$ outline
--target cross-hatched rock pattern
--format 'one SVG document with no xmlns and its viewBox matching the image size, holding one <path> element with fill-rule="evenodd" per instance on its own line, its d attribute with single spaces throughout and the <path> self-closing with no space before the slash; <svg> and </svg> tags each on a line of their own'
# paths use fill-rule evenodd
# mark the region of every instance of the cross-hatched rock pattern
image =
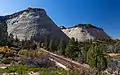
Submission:
<svg viewBox="0 0 120 75">
<path fill-rule="evenodd" d="M 45 10 L 40 8 L 30 8 L 26 9 L 22 11 L 15 13 L 11 15 L 6 15 L 5 17 L 5 21 L 7 25 L 8 29 L 7 28 L 8 35 L 11 34 L 13 34 L 15 39 L 16 35 L 17 37 L 17 38 L 21 40 L 26 40 L 24 39 L 31 40 L 29 39 L 34 38 L 35 41 L 40 41 L 46 37 L 48 37 L 50 39 L 57 39 L 59 40 L 64 39 L 62 40 L 67 41 L 69 39 L 68 36 L 65 35 L 61 30 L 51 19 L 47 14 Z"/>
<path fill-rule="evenodd" d="M 67 28 L 62 26 L 59 28 L 63 28 L 61 29 L 69 38 L 73 38 L 72 37 L 76 39 L 78 39 L 78 41 L 83 41 L 81 42 L 88 40 L 101 39 L 110 39 L 110 36 L 107 35 L 102 28 L 96 27 L 90 24 L 77 24 L 79 25 L 74 25 L 76 26 L 72 27 Z"/>
</svg>

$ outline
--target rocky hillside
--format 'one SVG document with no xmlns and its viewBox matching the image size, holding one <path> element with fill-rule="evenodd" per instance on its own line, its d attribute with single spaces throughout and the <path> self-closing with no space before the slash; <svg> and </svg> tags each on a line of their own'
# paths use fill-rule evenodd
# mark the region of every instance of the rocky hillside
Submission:
<svg viewBox="0 0 120 75">
<path fill-rule="evenodd" d="M 63 41 L 68 41 L 68 39 L 74 37 L 74 38 L 79 40 L 80 41 L 85 41 L 85 40 L 98 38 L 101 39 L 105 38 L 109 39 L 110 37 L 106 34 L 102 28 L 99 28 L 94 26 L 90 24 L 82 24 L 76 25 L 73 27 L 65 28 L 67 27 L 61 26 L 61 29 L 53 22 L 47 14 L 45 10 L 40 8 L 27 8 L 27 9 L 17 12 L 13 14 L 4 16 L 0 16 L 0 20 L 1 28 L 4 28 L 2 27 L 3 25 L 5 29 L 6 27 L 7 28 L 7 32 L 5 33 L 12 34 L 13 34 L 14 38 L 16 37 L 21 40 L 28 39 L 26 40 L 31 40 L 29 39 L 34 38 L 35 41 L 40 41 L 46 38 L 47 36 L 50 39 L 59 39 L 57 40 L 63 39 Z M 1 31 L 1 33 L 2 33 L 6 31 Z"/>
<path fill-rule="evenodd" d="M 72 38 L 72 37 L 76 39 L 78 39 L 78 41 L 85 41 L 89 39 L 93 39 L 92 40 L 97 38 L 100 39 L 110 39 L 110 36 L 107 35 L 102 28 L 99 28 L 94 26 L 90 24 L 80 24 L 76 25 L 72 27 L 67 28 L 63 26 L 60 27 L 65 34 L 69 37 Z"/>
<path fill-rule="evenodd" d="M 61 40 L 59 39 L 64 39 L 64 41 L 68 40 L 69 39 L 61 30 L 50 18 L 47 14 L 45 10 L 40 8 L 29 8 L 22 11 L 18 12 L 17 12 L 11 15 L 7 15 L 3 17 L 1 17 L 2 20 L 3 18 L 6 23 L 8 28 L 8 30 L 7 28 L 8 34 L 13 34 L 15 38 L 17 35 L 18 39 L 22 40 L 26 39 L 28 40 L 32 38 L 30 37 L 34 38 L 35 41 L 39 41 L 45 38 L 45 37 L 49 37 L 49 39 L 56 39 Z"/>
</svg>

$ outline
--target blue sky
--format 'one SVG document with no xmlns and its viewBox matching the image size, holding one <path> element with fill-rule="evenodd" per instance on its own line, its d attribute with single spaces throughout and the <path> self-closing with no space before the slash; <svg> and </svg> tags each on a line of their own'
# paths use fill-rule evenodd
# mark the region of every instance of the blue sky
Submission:
<svg viewBox="0 0 120 75">
<path fill-rule="evenodd" d="M 120 37 L 120 4 L 120 0 L 0 0 L 0 15 L 4 15 L 13 13 L 27 8 L 30 7 L 44 8 L 49 16 L 50 16 L 53 21 L 58 25 L 72 26 L 76 24 L 83 23 L 89 23 L 99 27 L 103 28 L 107 34 L 111 36 L 116 38 Z"/>
</svg>

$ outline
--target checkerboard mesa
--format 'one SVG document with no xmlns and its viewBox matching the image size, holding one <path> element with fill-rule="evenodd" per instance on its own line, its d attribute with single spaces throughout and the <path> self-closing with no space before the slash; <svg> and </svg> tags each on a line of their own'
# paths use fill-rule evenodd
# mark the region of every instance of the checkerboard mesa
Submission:
<svg viewBox="0 0 120 75">
<path fill-rule="evenodd" d="M 79 24 L 75 25 L 76 26 L 66 28 L 65 26 L 64 28 L 62 27 L 63 28 L 60 27 L 63 32 L 70 38 L 74 37 L 73 38 L 78 39 L 78 41 L 82 41 L 83 42 L 84 41 L 98 39 L 111 39 L 111 37 L 105 33 L 103 29 L 92 25 L 93 24 Z"/>
<path fill-rule="evenodd" d="M 26 9 L 18 12 L 14 13 L 13 14 L 0 17 L 0 20 L 4 21 L 6 23 L 7 27 L 7 29 L 8 35 L 13 34 L 14 38 L 16 37 L 20 40 L 26 40 L 24 39 L 30 40 L 32 36 L 32 39 L 33 37 L 35 41 L 40 41 L 44 39 L 46 37 L 48 37 L 50 39 L 54 39 L 59 40 L 63 39 L 64 41 L 68 41 L 69 37 L 68 39 L 68 35 L 67 37 L 61 30 L 52 20 L 47 14 L 45 10 L 41 8 L 30 8 L 30 7 Z"/>
</svg>

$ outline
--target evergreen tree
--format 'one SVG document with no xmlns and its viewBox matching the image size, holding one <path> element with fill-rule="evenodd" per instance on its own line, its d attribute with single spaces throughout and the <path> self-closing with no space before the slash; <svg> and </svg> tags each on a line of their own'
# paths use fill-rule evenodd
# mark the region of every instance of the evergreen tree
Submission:
<svg viewBox="0 0 120 75">
<path fill-rule="evenodd" d="M 58 43 L 59 42 L 55 39 L 53 40 L 52 38 L 49 43 L 48 51 L 49 50 L 53 52 L 57 51 Z"/>
<path fill-rule="evenodd" d="M 63 39 L 61 39 L 58 46 L 58 50 L 60 53 L 59 54 L 65 55 L 65 42 L 64 44 Z"/>
<path fill-rule="evenodd" d="M 32 43 L 34 43 L 34 36 L 31 36 L 30 41 Z"/>
<path fill-rule="evenodd" d="M 82 46 L 81 52 L 83 56 L 83 62 L 87 63 L 86 62 L 87 58 L 87 53 L 89 49 L 91 44 L 87 43 L 84 43 Z"/>
<path fill-rule="evenodd" d="M 7 45 L 8 41 L 8 38 L 7 27 L 6 23 L 1 23 L 0 21 L 0 45 L 4 46 Z"/>
<path fill-rule="evenodd" d="M 56 53 L 59 45 L 59 41 L 56 39 L 54 39 L 53 46 L 53 51 L 56 51 Z"/>
<path fill-rule="evenodd" d="M 49 50 L 52 51 L 53 51 L 53 39 L 51 39 L 49 45 Z"/>
<path fill-rule="evenodd" d="M 21 49 L 24 49 L 25 41 L 26 40 L 22 40 L 20 41 L 21 43 Z"/>
<path fill-rule="evenodd" d="M 17 36 L 16 34 L 15 40 L 14 38 L 15 42 L 19 42 L 19 40 Z"/>
<path fill-rule="evenodd" d="M 116 53 L 120 52 L 120 41 L 117 41 L 115 45 L 114 46 L 114 52 Z"/>
<path fill-rule="evenodd" d="M 46 49 L 48 49 L 49 43 L 48 37 L 46 36 L 44 40 L 44 45 Z"/>
<path fill-rule="evenodd" d="M 92 44 L 87 53 L 87 62 L 91 67 L 96 68 L 99 70 L 101 70 L 105 69 L 107 65 L 105 64 L 107 63 L 105 57 L 104 59 L 103 51 L 103 47 L 102 46 L 95 43 L 93 44 Z"/>
<path fill-rule="evenodd" d="M 14 41 L 13 34 L 10 33 L 8 37 L 8 46 L 11 46 L 12 45 Z"/>
<path fill-rule="evenodd" d="M 76 58 L 77 58 L 80 51 L 79 50 L 78 45 L 75 44 L 77 44 L 74 38 L 71 38 L 69 41 L 69 43 L 66 48 L 65 51 L 67 57 L 68 55 L 68 57 L 73 59 L 76 60 Z"/>
</svg>

